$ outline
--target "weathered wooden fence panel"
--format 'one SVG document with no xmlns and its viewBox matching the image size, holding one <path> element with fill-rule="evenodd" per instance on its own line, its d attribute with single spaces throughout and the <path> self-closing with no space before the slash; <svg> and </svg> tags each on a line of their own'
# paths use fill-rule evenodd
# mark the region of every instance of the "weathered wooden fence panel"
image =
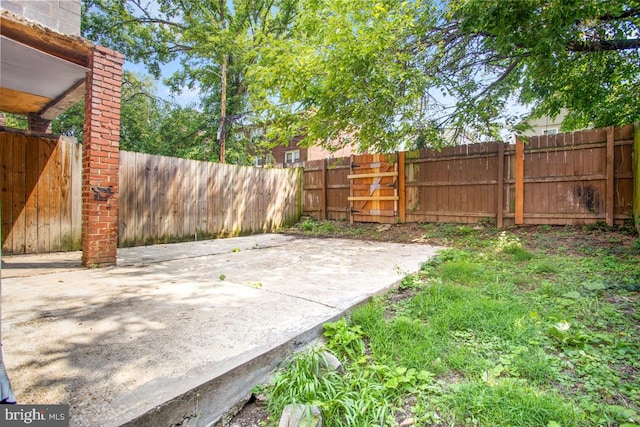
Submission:
<svg viewBox="0 0 640 427">
<path fill-rule="evenodd" d="M 514 219 L 515 223 L 530 224 L 582 224 L 603 221 L 611 225 L 620 224 L 631 218 L 633 190 L 633 168 L 632 163 L 633 125 L 621 126 L 563 134 L 531 137 L 524 145 L 522 162 L 524 175 L 523 179 L 522 220 L 518 221 L 515 214 L 518 206 L 515 195 L 516 178 L 514 174 L 516 159 L 514 146 L 508 148 L 506 154 L 514 164 L 514 168 L 508 168 L 505 217 Z"/>
<path fill-rule="evenodd" d="M 349 218 L 349 183 L 347 177 L 350 172 L 350 157 L 341 157 L 321 160 L 309 161 L 305 162 L 304 171 L 303 214 L 318 219 L 344 220 Z"/>
<path fill-rule="evenodd" d="M 404 159 L 404 176 L 399 176 L 398 184 L 401 218 L 403 212 L 406 222 L 435 222 L 472 223 L 484 220 L 495 220 L 500 227 L 503 223 L 528 224 L 585 224 L 604 221 L 611 225 L 620 224 L 632 217 L 633 191 L 633 125 L 571 133 L 533 137 L 521 145 L 522 149 L 496 142 L 444 148 L 440 151 L 424 150 L 403 153 L 398 157 Z M 333 199 L 319 195 L 329 192 L 331 187 L 348 189 L 347 174 L 341 170 L 323 169 L 321 161 L 305 164 L 304 214 L 319 218 L 330 218 L 329 206 L 348 207 L 348 193 L 334 193 Z"/>
<path fill-rule="evenodd" d="M 498 143 L 486 143 L 444 148 L 439 152 L 435 150 L 421 150 L 417 152 L 407 152 L 405 158 L 406 206 L 406 217 L 408 222 L 439 222 L 472 223 L 484 218 L 491 218 L 496 216 L 497 190 Z"/>
<path fill-rule="evenodd" d="M 78 250 L 81 245 L 81 204 L 80 200 L 82 165 L 82 146 L 73 139 L 69 138 L 25 132 L 2 130 L 0 134 L 0 188 L 2 208 L 2 252 L 8 254 L 18 254 Z"/>
<path fill-rule="evenodd" d="M 262 169 L 173 158 L 121 151 L 120 155 L 119 210 L 119 246 L 128 246 L 239 235 L 273 231 L 286 224 L 294 223 L 299 217 L 301 174 L 298 169 Z"/>
<path fill-rule="evenodd" d="M 399 208 L 398 210 L 398 161 L 397 156 L 390 154 L 364 154 L 351 157 L 350 173 L 347 178 L 350 182 L 350 195 L 348 199 L 350 203 L 350 222 L 373 222 L 394 224 L 397 220 Z"/>
</svg>

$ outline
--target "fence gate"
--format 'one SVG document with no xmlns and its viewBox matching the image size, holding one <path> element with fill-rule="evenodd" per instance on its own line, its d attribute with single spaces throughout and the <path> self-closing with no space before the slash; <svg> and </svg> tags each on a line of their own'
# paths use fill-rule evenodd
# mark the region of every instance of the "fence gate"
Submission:
<svg viewBox="0 0 640 427">
<path fill-rule="evenodd" d="M 372 154 L 351 156 L 351 172 L 348 176 L 350 187 L 349 205 L 350 209 L 350 223 L 356 222 L 395 223 L 398 216 L 398 164 L 396 155 Z"/>
</svg>

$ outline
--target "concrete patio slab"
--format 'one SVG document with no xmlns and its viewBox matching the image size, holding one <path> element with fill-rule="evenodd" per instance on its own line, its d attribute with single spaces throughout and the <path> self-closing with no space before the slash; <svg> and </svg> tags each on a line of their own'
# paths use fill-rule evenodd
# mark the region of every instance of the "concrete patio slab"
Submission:
<svg viewBox="0 0 640 427">
<path fill-rule="evenodd" d="M 433 255 L 437 247 L 334 239 L 314 239 L 268 234 L 237 238 L 120 249 L 117 267 L 87 270 L 79 267 L 79 254 L 4 257 L 2 272 L 2 334 L 5 362 L 19 403 L 69 403 L 71 426 L 207 426 L 217 421 L 223 413 L 250 392 L 252 386 L 264 380 L 287 355 L 319 336 L 323 323 L 336 319 L 354 306 L 393 286 L 407 273 L 419 270 L 419 264 Z"/>
</svg>

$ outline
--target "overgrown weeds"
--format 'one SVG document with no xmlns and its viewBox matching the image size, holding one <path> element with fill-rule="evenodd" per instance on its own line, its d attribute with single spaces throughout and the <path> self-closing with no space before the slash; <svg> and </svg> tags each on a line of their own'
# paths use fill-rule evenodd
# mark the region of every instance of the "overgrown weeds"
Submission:
<svg viewBox="0 0 640 427">
<path fill-rule="evenodd" d="M 615 238 L 601 239 L 610 243 L 595 245 L 578 235 L 568 242 L 568 230 L 546 229 L 524 236 L 515 233 L 429 225 L 423 229 L 431 238 L 452 239 L 453 248 L 440 251 L 436 257 L 423 263 L 420 272 L 406 276 L 397 292 L 377 299 L 353 312 L 350 318 L 326 325 L 327 348 L 344 362 L 345 374 L 319 373 L 318 350 L 299 355 L 268 387 L 269 409 L 274 421 L 286 403 L 310 403 L 321 407 L 325 426 L 392 426 L 411 416 L 415 425 L 522 426 L 630 426 L 640 424 L 640 313 L 638 309 L 640 282 L 640 255 L 633 243 L 623 246 Z M 561 241 L 568 250 L 557 251 Z"/>
</svg>

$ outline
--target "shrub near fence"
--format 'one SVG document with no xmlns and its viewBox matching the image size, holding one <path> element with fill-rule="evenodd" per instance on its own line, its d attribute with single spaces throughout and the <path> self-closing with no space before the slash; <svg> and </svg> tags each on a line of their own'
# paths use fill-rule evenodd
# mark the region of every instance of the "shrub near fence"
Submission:
<svg viewBox="0 0 640 427">
<path fill-rule="evenodd" d="M 586 224 L 604 221 L 611 225 L 623 223 L 632 218 L 633 184 L 633 125 L 562 134 L 531 137 L 526 141 L 513 145 L 496 142 L 450 147 L 439 150 L 416 150 L 399 155 L 401 179 L 397 182 L 401 205 L 397 217 L 397 221 L 469 223 L 492 219 L 499 226 L 505 224 Z M 349 218 L 349 183 L 347 177 L 350 172 L 350 158 L 305 162 L 304 179 L 303 214 L 316 218 L 339 219 Z M 359 157 L 355 155 L 353 161 L 359 164 Z"/>
<path fill-rule="evenodd" d="M 264 169 L 189 160 L 122 151 L 120 152 L 119 243 L 121 247 L 147 244 L 233 236 L 274 231 L 287 224 L 295 223 L 300 217 L 300 169 Z"/>
</svg>

